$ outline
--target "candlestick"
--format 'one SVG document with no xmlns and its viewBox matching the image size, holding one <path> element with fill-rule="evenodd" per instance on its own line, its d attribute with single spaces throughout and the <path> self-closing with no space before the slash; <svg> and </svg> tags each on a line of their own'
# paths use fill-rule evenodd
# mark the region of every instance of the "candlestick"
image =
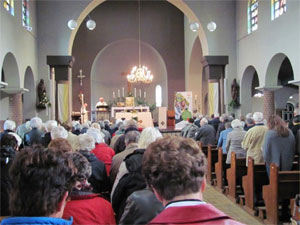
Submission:
<svg viewBox="0 0 300 225">
<path fill-rule="evenodd" d="M 136 97 L 136 88 L 134 88 L 134 97 Z"/>
<path fill-rule="evenodd" d="M 120 89 L 118 89 L 118 98 L 120 98 Z"/>
<path fill-rule="evenodd" d="M 125 95 L 124 86 L 122 89 L 122 96 L 125 97 Z"/>
<path fill-rule="evenodd" d="M 146 91 L 144 91 L 144 98 L 146 98 Z"/>
<path fill-rule="evenodd" d="M 113 100 L 115 97 L 115 92 L 113 90 Z"/>
<path fill-rule="evenodd" d="M 142 95 L 141 93 L 141 90 L 140 88 L 139 93 L 140 99 Z"/>
</svg>

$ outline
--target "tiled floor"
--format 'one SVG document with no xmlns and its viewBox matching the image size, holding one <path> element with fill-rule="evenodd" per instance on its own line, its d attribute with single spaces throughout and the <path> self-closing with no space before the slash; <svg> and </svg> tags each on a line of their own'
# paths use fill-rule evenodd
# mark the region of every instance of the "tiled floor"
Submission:
<svg viewBox="0 0 300 225">
<path fill-rule="evenodd" d="M 238 205 L 229 200 L 226 196 L 217 191 L 212 187 L 209 185 L 207 185 L 205 190 L 204 193 L 204 201 L 210 203 L 220 210 L 222 211 L 232 218 L 240 222 L 251 225 L 259 225 L 264 224 L 256 218 L 252 216 L 249 214 Z"/>
</svg>

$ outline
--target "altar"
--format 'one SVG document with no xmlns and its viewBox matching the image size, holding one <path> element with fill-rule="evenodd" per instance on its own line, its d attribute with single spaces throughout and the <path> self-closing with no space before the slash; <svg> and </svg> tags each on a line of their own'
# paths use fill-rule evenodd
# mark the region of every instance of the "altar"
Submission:
<svg viewBox="0 0 300 225">
<path fill-rule="evenodd" d="M 150 112 L 150 111 L 148 106 L 128 106 L 124 107 L 112 107 L 111 110 L 111 118 L 115 118 L 116 117 L 116 113 L 121 112 L 134 112 L 132 111 L 137 112 Z"/>
<path fill-rule="evenodd" d="M 116 119 L 120 119 L 125 118 L 126 120 L 135 119 L 137 120 L 139 126 L 143 128 L 148 127 L 153 127 L 153 121 L 151 112 L 139 112 L 135 113 L 125 112 L 119 112 L 117 113 L 116 114 Z"/>
</svg>

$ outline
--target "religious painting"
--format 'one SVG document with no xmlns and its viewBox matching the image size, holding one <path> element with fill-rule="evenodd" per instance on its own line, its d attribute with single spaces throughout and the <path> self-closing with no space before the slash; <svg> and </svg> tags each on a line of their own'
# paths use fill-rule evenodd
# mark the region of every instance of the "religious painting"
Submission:
<svg viewBox="0 0 300 225">
<path fill-rule="evenodd" d="M 126 99 L 125 103 L 126 107 L 134 107 L 134 97 L 126 97 Z"/>
<path fill-rule="evenodd" d="M 174 109 L 175 111 L 175 123 L 178 123 L 182 121 L 183 120 L 187 120 L 190 118 L 192 118 L 192 92 L 176 92 L 175 95 Z"/>
</svg>

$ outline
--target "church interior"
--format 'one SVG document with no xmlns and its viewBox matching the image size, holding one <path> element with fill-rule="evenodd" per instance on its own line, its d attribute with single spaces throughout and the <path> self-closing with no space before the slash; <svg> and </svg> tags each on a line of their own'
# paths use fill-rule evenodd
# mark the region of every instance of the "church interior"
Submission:
<svg viewBox="0 0 300 225">
<path fill-rule="evenodd" d="M 1 0 L 0 11 L 0 132 L 6 120 L 14 120 L 17 126 L 34 117 L 40 117 L 42 121 L 55 120 L 62 124 L 78 120 L 82 122 L 127 118 L 132 113 L 140 113 L 139 121 L 145 126 L 160 127 L 162 132 L 173 135 L 179 134 L 174 127 L 177 122 L 176 109 L 177 93 L 184 93 L 189 112 L 193 117 L 230 114 L 238 118 L 244 117 L 249 113 L 262 112 L 266 120 L 274 114 L 289 124 L 300 112 L 300 0 L 294 0 Z M 231 202 L 226 197 L 220 208 L 235 219 L 248 224 L 260 224 L 264 222 L 271 224 L 275 221 L 266 220 L 266 215 L 262 208 L 256 208 L 255 213 L 240 209 L 237 202 L 242 206 L 245 196 Z M 217 191 L 217 177 L 214 165 L 207 193 L 204 197 L 206 201 L 214 202 L 214 196 L 224 193 L 231 195 L 227 184 Z M 143 69 L 143 81 L 132 81 L 138 74 L 134 69 Z M 214 162 L 218 163 L 218 151 L 214 147 L 201 146 L 208 151 L 216 150 Z M 225 207 L 226 204 L 232 204 L 232 212 Z M 180 120 L 186 120 L 182 114 Z"/>
</svg>

